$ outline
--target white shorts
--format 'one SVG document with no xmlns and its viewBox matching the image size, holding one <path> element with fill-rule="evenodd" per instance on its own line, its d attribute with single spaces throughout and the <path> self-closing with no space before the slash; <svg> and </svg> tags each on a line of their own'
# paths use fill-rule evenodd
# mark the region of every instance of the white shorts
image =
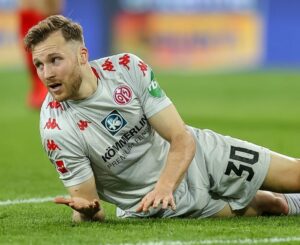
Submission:
<svg viewBox="0 0 300 245">
<path fill-rule="evenodd" d="M 268 171 L 270 160 L 270 152 L 268 149 L 255 145 L 251 143 L 230 137 L 221 135 L 210 130 L 202 130 L 194 128 L 190 128 L 196 138 L 196 154 L 190 166 L 184 179 L 180 184 L 174 194 L 174 196 L 177 208 L 175 212 L 170 209 L 165 210 L 153 209 L 146 214 L 140 213 L 138 214 L 129 210 L 125 211 L 118 209 L 117 215 L 124 218 L 131 217 L 176 217 L 203 218 L 212 216 L 224 208 L 228 203 L 233 210 L 237 210 L 245 208 L 251 201 L 262 184 Z"/>
<path fill-rule="evenodd" d="M 255 196 L 257 191 L 261 186 L 267 174 L 270 162 L 270 150 L 260 146 L 244 141 L 227 136 L 221 135 L 209 130 L 198 130 L 197 134 L 199 141 L 198 143 L 204 157 L 206 168 L 210 183 L 209 192 L 211 197 L 206 208 L 202 211 L 202 215 L 206 216 L 210 213 L 209 210 L 220 210 L 228 203 L 233 210 L 237 210 L 245 208 Z"/>
</svg>

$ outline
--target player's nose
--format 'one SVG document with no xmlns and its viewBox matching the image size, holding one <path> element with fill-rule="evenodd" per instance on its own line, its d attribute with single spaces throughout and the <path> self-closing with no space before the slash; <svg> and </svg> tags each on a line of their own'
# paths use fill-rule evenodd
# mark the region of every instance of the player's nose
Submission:
<svg viewBox="0 0 300 245">
<path fill-rule="evenodd" d="M 47 65 L 45 65 L 44 68 L 44 78 L 48 80 L 55 77 L 54 71 L 53 70 L 51 66 Z"/>
</svg>

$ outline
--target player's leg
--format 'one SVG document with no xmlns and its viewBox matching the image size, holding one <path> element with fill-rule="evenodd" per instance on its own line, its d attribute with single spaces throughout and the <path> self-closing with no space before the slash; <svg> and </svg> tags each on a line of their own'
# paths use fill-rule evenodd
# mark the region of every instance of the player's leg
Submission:
<svg viewBox="0 0 300 245">
<path fill-rule="evenodd" d="M 265 179 L 262 185 L 261 189 L 265 189 L 278 192 L 285 193 L 289 193 L 294 192 L 294 194 L 283 194 L 286 200 L 288 205 L 288 215 L 300 215 L 300 160 L 286 156 L 273 152 L 271 154 L 271 159 L 269 169 Z"/>
<path fill-rule="evenodd" d="M 267 191 L 258 191 L 254 198 L 246 208 L 238 210 L 233 210 L 228 203 L 221 211 L 220 211 L 211 217 L 224 217 L 247 216 L 257 216 L 265 214 L 272 215 L 283 215 L 281 214 L 288 215 L 288 205 L 286 200 L 283 194 L 280 194 Z"/>
<path fill-rule="evenodd" d="M 205 162 L 210 180 L 210 186 L 209 191 L 229 204 L 215 215 L 220 216 L 252 215 L 260 215 L 269 211 L 270 214 L 300 214 L 300 163 L 298 159 L 288 157 L 270 151 L 262 147 L 243 141 L 229 137 L 223 136 L 211 131 L 200 131 L 199 135 L 201 139 Z M 267 191 L 258 192 L 258 189 L 268 190 L 276 193 L 265 192 Z M 299 194 L 274 194 L 277 193 L 293 193 L 295 192 Z M 239 210 L 239 212 L 231 210 Z"/>
<path fill-rule="evenodd" d="M 285 193 L 289 193 L 296 192 L 300 193 L 300 160 L 286 156 L 273 152 L 271 152 L 271 159 L 268 172 L 262 185 L 261 189 L 268 190 L 276 192 Z"/>
</svg>

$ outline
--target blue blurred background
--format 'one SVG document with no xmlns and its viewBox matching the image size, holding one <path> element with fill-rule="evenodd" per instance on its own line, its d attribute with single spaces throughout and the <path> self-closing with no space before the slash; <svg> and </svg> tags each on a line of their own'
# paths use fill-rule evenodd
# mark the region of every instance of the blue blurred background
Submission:
<svg viewBox="0 0 300 245">
<path fill-rule="evenodd" d="M 90 0 L 83 1 L 77 0 L 64 0 L 63 14 L 82 24 L 84 29 L 86 44 L 90 51 L 90 60 L 120 52 L 131 52 L 135 53 L 157 68 L 174 70 L 180 68 L 184 70 L 205 70 L 258 68 L 265 67 L 299 67 L 300 61 L 300 0 L 155 0 L 124 0 L 120 1 Z M 23 65 L 19 38 L 17 33 L 18 27 L 17 13 L 18 7 L 18 0 L 0 0 L 0 67 L 18 67 Z"/>
</svg>

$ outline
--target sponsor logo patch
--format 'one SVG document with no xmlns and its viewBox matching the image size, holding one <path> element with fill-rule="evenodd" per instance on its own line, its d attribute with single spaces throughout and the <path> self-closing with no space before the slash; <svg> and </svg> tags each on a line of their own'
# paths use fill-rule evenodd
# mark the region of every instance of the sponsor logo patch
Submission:
<svg viewBox="0 0 300 245">
<path fill-rule="evenodd" d="M 157 81 L 155 81 L 154 73 L 151 70 L 151 81 L 149 86 L 148 87 L 148 91 L 150 94 L 150 95 L 154 97 L 159 98 L 163 97 L 165 95 L 163 91 L 160 87 Z"/>
<path fill-rule="evenodd" d="M 151 96 L 158 98 L 160 98 L 164 96 L 164 94 L 159 85 L 156 81 L 151 81 L 150 85 L 148 86 L 148 90 Z"/>
<path fill-rule="evenodd" d="M 124 85 L 117 87 L 114 92 L 114 100 L 117 104 L 121 105 L 125 105 L 127 104 L 131 101 L 132 97 L 132 91 L 128 86 Z"/>
<path fill-rule="evenodd" d="M 110 134 L 114 136 L 116 134 L 127 124 L 127 122 L 121 115 L 117 110 L 115 110 L 113 111 L 101 121 L 101 123 L 110 133 Z"/>
</svg>

